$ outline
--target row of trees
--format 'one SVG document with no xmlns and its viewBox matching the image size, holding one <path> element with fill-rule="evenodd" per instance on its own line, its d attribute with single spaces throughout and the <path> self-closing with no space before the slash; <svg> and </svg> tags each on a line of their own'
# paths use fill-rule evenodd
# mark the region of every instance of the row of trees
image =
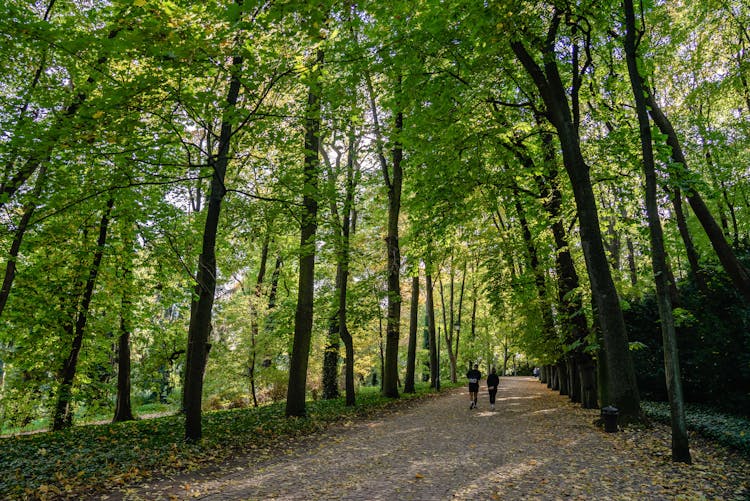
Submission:
<svg viewBox="0 0 750 501">
<path fill-rule="evenodd" d="M 516 1 L 493 5 L 470 2 L 307 3 L 136 1 L 48 3 L 9 2 L 2 6 L 3 91 L 0 196 L 4 277 L 0 300 L 3 416 L 33 416 L 50 408 L 55 429 L 71 425 L 74 407 L 114 400 L 116 419 L 131 419 L 130 388 L 167 395 L 180 386 L 188 440 L 201 438 L 200 416 L 208 396 L 233 395 L 285 392 L 287 415 L 304 415 L 310 373 L 320 374 L 323 397 L 337 397 L 343 345 L 346 403 L 355 403 L 355 385 L 378 367 L 385 396 L 412 390 L 422 363 L 428 362 L 433 385 L 438 379 L 438 340 L 443 341 L 452 380 L 468 360 L 509 361 L 518 351 L 551 369 L 572 399 L 588 407 L 615 404 L 626 418 L 639 416 L 639 396 L 622 309 L 622 298 L 655 291 L 664 342 L 666 379 L 673 411 L 674 459 L 689 462 L 675 333 L 675 276 L 705 277 L 705 261 L 715 255 L 740 295 L 750 300 L 750 277 L 734 253 L 747 234 L 747 171 L 749 94 L 747 54 L 749 13 L 744 3 L 723 0 L 655 5 Z M 21 395 L 36 394 L 32 410 Z"/>
</svg>

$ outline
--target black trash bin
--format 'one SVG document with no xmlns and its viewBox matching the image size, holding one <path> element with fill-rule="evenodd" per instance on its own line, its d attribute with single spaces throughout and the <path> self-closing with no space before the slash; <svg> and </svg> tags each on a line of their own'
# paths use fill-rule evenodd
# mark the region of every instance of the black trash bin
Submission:
<svg viewBox="0 0 750 501">
<path fill-rule="evenodd" d="M 618 432 L 617 423 L 619 413 L 619 409 L 610 405 L 601 409 L 601 416 L 604 422 L 605 428 L 605 432 Z"/>
</svg>

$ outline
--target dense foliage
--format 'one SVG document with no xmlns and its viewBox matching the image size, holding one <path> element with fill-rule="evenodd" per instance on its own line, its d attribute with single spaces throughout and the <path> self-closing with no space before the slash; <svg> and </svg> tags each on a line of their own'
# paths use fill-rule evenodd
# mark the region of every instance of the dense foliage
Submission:
<svg viewBox="0 0 750 501">
<path fill-rule="evenodd" d="M 676 323 L 687 399 L 748 409 L 750 272 L 737 258 L 750 236 L 750 8 L 742 0 L 639 2 L 637 13 L 623 10 L 633 2 L 515 0 L 499 2 L 409 0 L 346 2 L 187 0 L 39 1 L 9 0 L 0 7 L 0 425 L 14 432 L 36 422 L 67 428 L 78 419 L 148 403 L 166 403 L 185 409 L 198 429 L 200 409 L 253 406 L 282 400 L 293 390 L 302 415 L 306 395 L 334 395 L 375 383 L 394 398 L 407 367 L 457 382 L 468 364 L 497 365 L 505 374 L 540 364 L 560 388 L 590 408 L 614 398 L 626 414 L 638 415 L 639 396 L 628 346 L 643 347 L 635 358 L 642 392 L 664 397 L 660 336 Z M 641 107 L 639 129 L 627 76 L 640 75 L 649 113 Z M 423 286 L 409 317 L 410 277 L 432 283 L 430 312 Z M 653 292 L 666 281 L 679 286 L 679 299 Z M 669 277 L 651 261 L 657 255 L 672 267 Z M 645 151 L 653 148 L 653 172 L 644 172 Z M 407 361 L 408 332 L 419 334 Z M 663 226 L 663 243 L 650 238 Z"/>
<path fill-rule="evenodd" d="M 679 283 L 679 304 L 675 311 L 679 344 L 681 369 L 686 401 L 698 404 L 708 404 L 727 411 L 747 416 L 750 408 L 750 312 L 722 272 L 717 269 L 711 275 L 709 282 L 709 296 L 704 296 L 689 279 Z M 631 341 L 636 344 L 637 355 L 634 360 L 640 388 L 646 399 L 666 400 L 662 343 L 659 327 L 656 318 L 653 295 L 648 294 L 638 298 L 630 299 L 626 311 L 626 320 Z"/>
</svg>

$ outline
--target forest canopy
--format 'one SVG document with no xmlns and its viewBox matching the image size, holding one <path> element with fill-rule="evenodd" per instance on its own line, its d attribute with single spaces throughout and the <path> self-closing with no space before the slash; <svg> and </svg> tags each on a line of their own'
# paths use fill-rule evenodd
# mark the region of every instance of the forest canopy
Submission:
<svg viewBox="0 0 750 501">
<path fill-rule="evenodd" d="M 640 398 L 667 398 L 674 388 L 663 351 L 679 347 L 688 399 L 720 404 L 729 387 L 738 411 L 750 405 L 750 275 L 747 270 L 750 193 L 750 9 L 744 1 L 726 0 L 626 2 L 467 1 L 295 2 L 145 0 L 7 1 L 0 4 L 0 275 L 0 426 L 11 431 L 42 419 L 57 430 L 94 415 L 111 414 L 116 421 L 134 418 L 133 406 L 164 404 L 186 412 L 186 439 L 200 439 L 200 410 L 287 400 L 286 415 L 305 415 L 305 398 L 345 398 L 350 406 L 360 385 L 380 385 L 386 397 L 414 390 L 414 381 L 460 380 L 470 363 L 508 375 L 543 367 L 543 377 L 586 407 L 616 404 L 623 414 L 638 414 Z"/>
</svg>

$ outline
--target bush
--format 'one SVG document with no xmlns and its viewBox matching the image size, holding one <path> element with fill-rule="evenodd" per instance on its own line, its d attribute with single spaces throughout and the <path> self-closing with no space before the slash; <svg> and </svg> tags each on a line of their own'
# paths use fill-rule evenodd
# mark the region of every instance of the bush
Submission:
<svg viewBox="0 0 750 501">
<path fill-rule="evenodd" d="M 681 302 L 674 311 L 684 395 L 686 402 L 708 404 L 728 412 L 748 416 L 750 409 L 750 311 L 729 281 L 719 270 L 712 274 L 708 286 L 710 290 L 708 297 L 703 297 L 690 279 L 679 284 Z M 634 360 L 639 389 L 646 400 L 667 401 L 663 358 L 662 337 L 655 299 L 652 294 L 630 300 L 624 314 L 630 342 L 641 342 L 645 347 Z"/>
</svg>

